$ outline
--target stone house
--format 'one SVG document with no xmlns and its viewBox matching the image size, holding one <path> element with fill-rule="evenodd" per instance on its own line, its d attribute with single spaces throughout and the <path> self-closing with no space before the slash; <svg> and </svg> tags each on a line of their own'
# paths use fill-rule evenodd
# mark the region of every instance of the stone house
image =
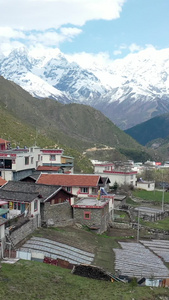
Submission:
<svg viewBox="0 0 169 300">
<path fill-rule="evenodd" d="M 99 200 L 96 198 L 82 198 L 75 203 L 77 204 L 72 205 L 73 209 L 73 215 L 74 221 L 88 227 L 92 230 L 94 230 L 98 233 L 102 233 L 106 231 L 107 230 L 110 219 L 109 206 L 109 200 L 103 199 L 104 200 Z"/>
</svg>

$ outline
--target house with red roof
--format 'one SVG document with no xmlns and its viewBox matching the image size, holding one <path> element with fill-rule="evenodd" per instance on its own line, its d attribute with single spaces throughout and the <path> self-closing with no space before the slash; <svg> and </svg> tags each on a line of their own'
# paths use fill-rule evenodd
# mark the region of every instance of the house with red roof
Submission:
<svg viewBox="0 0 169 300">
<path fill-rule="evenodd" d="M 89 194 L 97 194 L 100 187 L 103 187 L 103 182 L 104 182 L 101 176 L 100 175 L 92 174 L 88 175 L 88 174 L 47 174 L 42 173 L 39 177 L 37 181 L 38 184 L 59 185 L 69 192 L 80 197 L 88 197 Z"/>
</svg>

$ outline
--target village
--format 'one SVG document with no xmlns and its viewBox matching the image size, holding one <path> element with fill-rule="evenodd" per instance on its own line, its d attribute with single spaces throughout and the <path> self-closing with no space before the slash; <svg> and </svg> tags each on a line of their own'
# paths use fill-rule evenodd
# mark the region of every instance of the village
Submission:
<svg viewBox="0 0 169 300">
<path fill-rule="evenodd" d="M 162 198 L 162 208 L 143 205 L 134 208 L 128 205 L 126 201 L 128 194 L 125 190 L 140 189 L 150 191 L 155 191 L 155 181 L 142 178 L 142 171 L 148 168 L 168 168 L 167 162 L 164 166 L 154 162 L 148 162 L 144 165 L 130 161 L 124 162 L 106 162 L 92 161 L 94 174 L 74 174 L 74 158 L 64 155 L 64 149 L 42 149 L 36 146 L 12 149 L 9 141 L 0 138 L 0 254 L 1 262 L 14 261 L 20 259 L 35 260 L 75 269 L 76 274 L 85 274 L 84 265 L 91 271 L 86 273 L 96 274 L 94 278 L 99 279 L 100 269 L 98 273 L 94 268 L 94 252 L 65 243 L 45 237 L 36 237 L 32 234 L 39 228 L 65 228 L 70 227 L 85 228 L 98 235 L 105 234 L 111 227 L 111 235 L 117 227 L 125 235 L 125 230 L 135 230 L 136 236 L 136 241 L 125 242 L 119 241 L 119 249 L 113 249 L 115 256 L 115 273 L 103 273 L 112 281 L 128 282 L 129 278 L 136 277 L 140 283 L 150 286 L 160 286 L 169 287 L 169 270 L 164 263 L 169 263 L 169 232 L 162 233 L 151 231 L 151 239 L 142 239 L 140 234 L 141 230 L 140 218 L 145 218 L 153 222 L 159 219 L 163 219 L 169 216 L 169 208 L 164 205 L 164 198 Z M 118 221 L 118 212 L 125 215 L 131 220 L 126 223 Z M 117 194 L 116 186 L 123 187 Z M 164 195 L 164 184 L 161 194 Z M 146 265 L 143 259 L 147 256 Z"/>
</svg>

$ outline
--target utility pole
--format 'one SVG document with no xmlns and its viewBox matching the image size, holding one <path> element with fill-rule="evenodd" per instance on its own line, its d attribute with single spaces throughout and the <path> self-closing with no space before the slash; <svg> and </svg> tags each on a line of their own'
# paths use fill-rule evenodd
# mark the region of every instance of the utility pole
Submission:
<svg viewBox="0 0 169 300">
<path fill-rule="evenodd" d="M 162 172 L 163 186 L 162 199 L 162 213 L 164 210 L 164 177 L 163 170 L 162 168 Z"/>
<path fill-rule="evenodd" d="M 137 231 L 137 244 L 139 241 L 139 226 L 140 212 L 138 208 L 138 218 Z"/>
<path fill-rule="evenodd" d="M 162 199 L 162 211 L 164 211 L 164 184 L 163 182 L 163 186 Z"/>
</svg>

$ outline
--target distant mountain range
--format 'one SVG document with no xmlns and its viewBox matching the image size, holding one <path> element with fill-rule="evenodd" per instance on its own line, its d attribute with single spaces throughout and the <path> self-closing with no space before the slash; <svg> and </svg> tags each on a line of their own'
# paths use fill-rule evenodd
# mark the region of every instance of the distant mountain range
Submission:
<svg viewBox="0 0 169 300">
<path fill-rule="evenodd" d="M 70 62 L 65 55 L 58 50 L 52 50 L 36 55 L 24 48 L 20 48 L 12 51 L 8 56 L 0 57 L 0 75 L 9 80 L 13 81 L 19 85 L 33 96 L 39 98 L 50 98 L 58 101 L 64 104 L 75 103 L 89 105 L 99 110 L 122 129 L 127 129 L 158 115 L 169 112 L 169 49 L 157 50 L 153 48 L 149 48 L 138 53 L 129 55 L 123 59 L 116 60 L 107 67 L 96 65 L 92 65 L 87 70 L 75 62 Z"/>
<path fill-rule="evenodd" d="M 112 161 L 114 160 L 125 159 L 145 160 L 151 157 L 152 153 L 149 152 L 128 135 L 121 130 L 99 111 L 89 106 L 75 103 L 68 104 L 64 104 L 48 99 L 41 99 L 33 98 L 30 94 L 14 83 L 5 79 L 0 76 L 0 109 L 1 113 L 0 124 L 0 137 L 11 140 L 12 143 L 29 146 L 36 142 L 40 147 L 63 147 L 66 151 L 67 155 L 71 155 L 75 157 L 78 162 L 76 166 L 76 170 L 86 172 L 87 160 L 84 160 L 88 157 Z"/>
</svg>

